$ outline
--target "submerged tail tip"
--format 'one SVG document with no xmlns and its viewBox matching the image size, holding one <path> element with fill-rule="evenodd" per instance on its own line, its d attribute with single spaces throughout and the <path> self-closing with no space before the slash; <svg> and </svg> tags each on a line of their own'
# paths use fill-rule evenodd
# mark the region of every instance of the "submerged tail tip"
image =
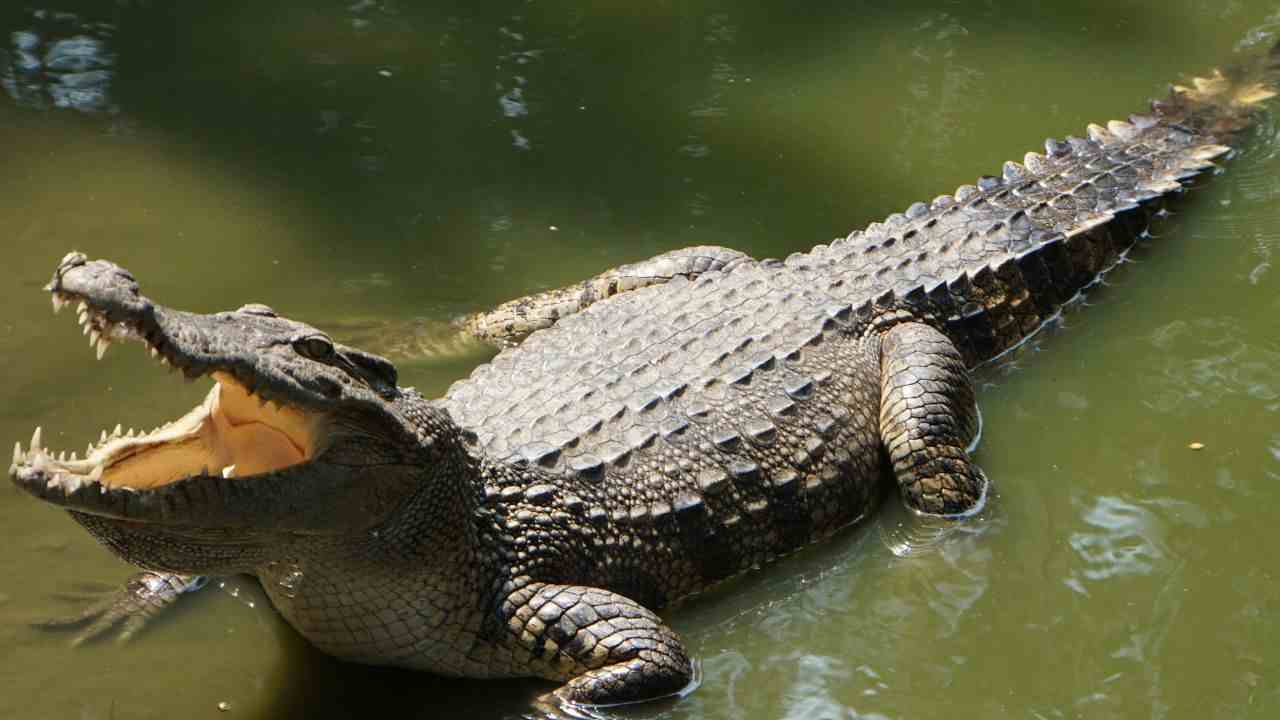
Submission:
<svg viewBox="0 0 1280 720">
<path fill-rule="evenodd" d="M 1254 124 L 1263 103 L 1280 94 L 1280 39 L 1264 53 L 1250 53 L 1249 58 L 1213 71 L 1207 75 L 1191 78 L 1186 83 L 1173 85 L 1167 98 L 1152 103 L 1153 112 L 1164 120 L 1209 135 L 1224 138 L 1234 135 Z"/>
<path fill-rule="evenodd" d="M 1256 78 L 1245 81 L 1235 78 L 1230 78 L 1220 70 L 1215 69 L 1209 77 L 1193 77 L 1189 85 L 1173 85 L 1174 93 L 1197 105 L 1211 105 L 1226 108 L 1249 108 L 1277 96 L 1277 78 L 1270 73 L 1260 78 Z"/>
</svg>

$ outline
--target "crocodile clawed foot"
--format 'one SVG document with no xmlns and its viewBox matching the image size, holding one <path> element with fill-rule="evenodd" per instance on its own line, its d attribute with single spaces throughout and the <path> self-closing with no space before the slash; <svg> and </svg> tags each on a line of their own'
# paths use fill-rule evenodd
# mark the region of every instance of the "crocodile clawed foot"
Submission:
<svg viewBox="0 0 1280 720">
<path fill-rule="evenodd" d="M 207 579 L 202 576 L 188 576 L 144 571 L 131 576 L 123 588 L 104 591 L 96 586 L 82 586 L 78 592 L 56 592 L 53 598 L 66 601 L 90 603 L 82 610 L 73 614 L 33 622 L 31 626 L 42 630 L 57 631 L 80 629 L 70 642 L 73 647 L 101 638 L 119 626 L 115 639 L 117 643 L 126 643 L 166 608 L 173 604 L 181 594 L 200 589 Z"/>
</svg>

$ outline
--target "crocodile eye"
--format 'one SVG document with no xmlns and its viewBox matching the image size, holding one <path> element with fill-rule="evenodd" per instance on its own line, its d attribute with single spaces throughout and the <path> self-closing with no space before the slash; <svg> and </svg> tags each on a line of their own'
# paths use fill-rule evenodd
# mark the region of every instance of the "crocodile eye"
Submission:
<svg viewBox="0 0 1280 720">
<path fill-rule="evenodd" d="M 331 357 L 334 353 L 333 343 L 326 337 L 316 335 L 294 341 L 293 346 L 297 353 L 312 360 L 323 361 Z"/>
</svg>

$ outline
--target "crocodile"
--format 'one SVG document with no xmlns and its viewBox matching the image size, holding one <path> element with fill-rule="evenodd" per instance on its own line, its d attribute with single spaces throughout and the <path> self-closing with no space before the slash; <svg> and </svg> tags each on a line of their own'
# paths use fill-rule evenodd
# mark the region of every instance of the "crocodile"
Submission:
<svg viewBox="0 0 1280 720">
<path fill-rule="evenodd" d="M 1274 92 L 1280 60 L 1274 50 L 1177 87 L 1145 112 L 1057 142 L 959 190 L 784 260 L 758 260 L 725 248 L 687 248 L 465 319 L 464 330 L 509 345 L 436 400 L 399 386 L 395 365 L 257 303 L 210 315 L 179 311 L 149 300 L 125 268 L 72 251 L 59 263 L 48 287 L 55 311 L 71 303 L 99 358 L 114 341 L 139 341 L 164 366 L 213 383 L 205 399 L 184 416 L 150 432 L 105 431 L 80 457 L 46 449 L 38 427 L 27 448 L 17 443 L 9 476 L 20 489 L 63 509 L 113 553 L 142 568 L 122 592 L 64 622 L 88 624 L 88 638 L 120 625 L 128 635 L 208 575 L 256 575 L 279 614 L 319 650 L 345 660 L 478 678 L 532 676 L 554 681 L 546 701 L 589 706 L 636 702 L 685 693 L 697 673 L 682 640 L 655 611 L 825 537 L 867 516 L 894 483 L 908 509 L 959 523 L 984 507 L 991 484 L 970 456 L 979 425 L 971 371 L 1025 341 L 1124 256 L 1168 198 L 1230 154 Z"/>
</svg>

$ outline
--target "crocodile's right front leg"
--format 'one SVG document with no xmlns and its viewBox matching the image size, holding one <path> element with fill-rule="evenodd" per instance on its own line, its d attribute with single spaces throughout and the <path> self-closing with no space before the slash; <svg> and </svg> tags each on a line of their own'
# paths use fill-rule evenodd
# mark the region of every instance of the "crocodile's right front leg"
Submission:
<svg viewBox="0 0 1280 720">
<path fill-rule="evenodd" d="M 178 600 L 181 595 L 198 590 L 206 584 L 207 577 L 143 571 L 131 576 L 120 590 L 107 594 L 77 614 L 33 623 L 36 628 L 51 630 L 73 629 L 85 626 L 71 641 L 74 646 L 101 637 L 119 624 L 121 628 L 116 638 L 118 642 L 126 642 L 149 622 Z"/>
<path fill-rule="evenodd" d="M 478 338 L 500 345 L 510 345 L 537 330 L 551 326 L 562 317 L 579 312 L 594 303 L 620 293 L 652 285 L 666 283 L 677 277 L 692 279 L 707 272 L 726 270 L 755 261 L 743 252 L 717 246 L 697 246 L 675 250 L 638 262 L 611 269 L 580 283 L 535 294 L 509 301 L 489 311 L 466 316 L 457 323 L 462 330 Z"/>
<path fill-rule="evenodd" d="M 677 694 L 692 682 L 693 666 L 680 639 L 654 613 L 622 595 L 593 587 L 532 583 L 510 593 L 501 605 L 501 613 L 511 640 L 534 657 L 542 676 L 565 683 L 553 693 L 556 699 L 582 705 L 614 705 L 656 699 Z"/>
</svg>

